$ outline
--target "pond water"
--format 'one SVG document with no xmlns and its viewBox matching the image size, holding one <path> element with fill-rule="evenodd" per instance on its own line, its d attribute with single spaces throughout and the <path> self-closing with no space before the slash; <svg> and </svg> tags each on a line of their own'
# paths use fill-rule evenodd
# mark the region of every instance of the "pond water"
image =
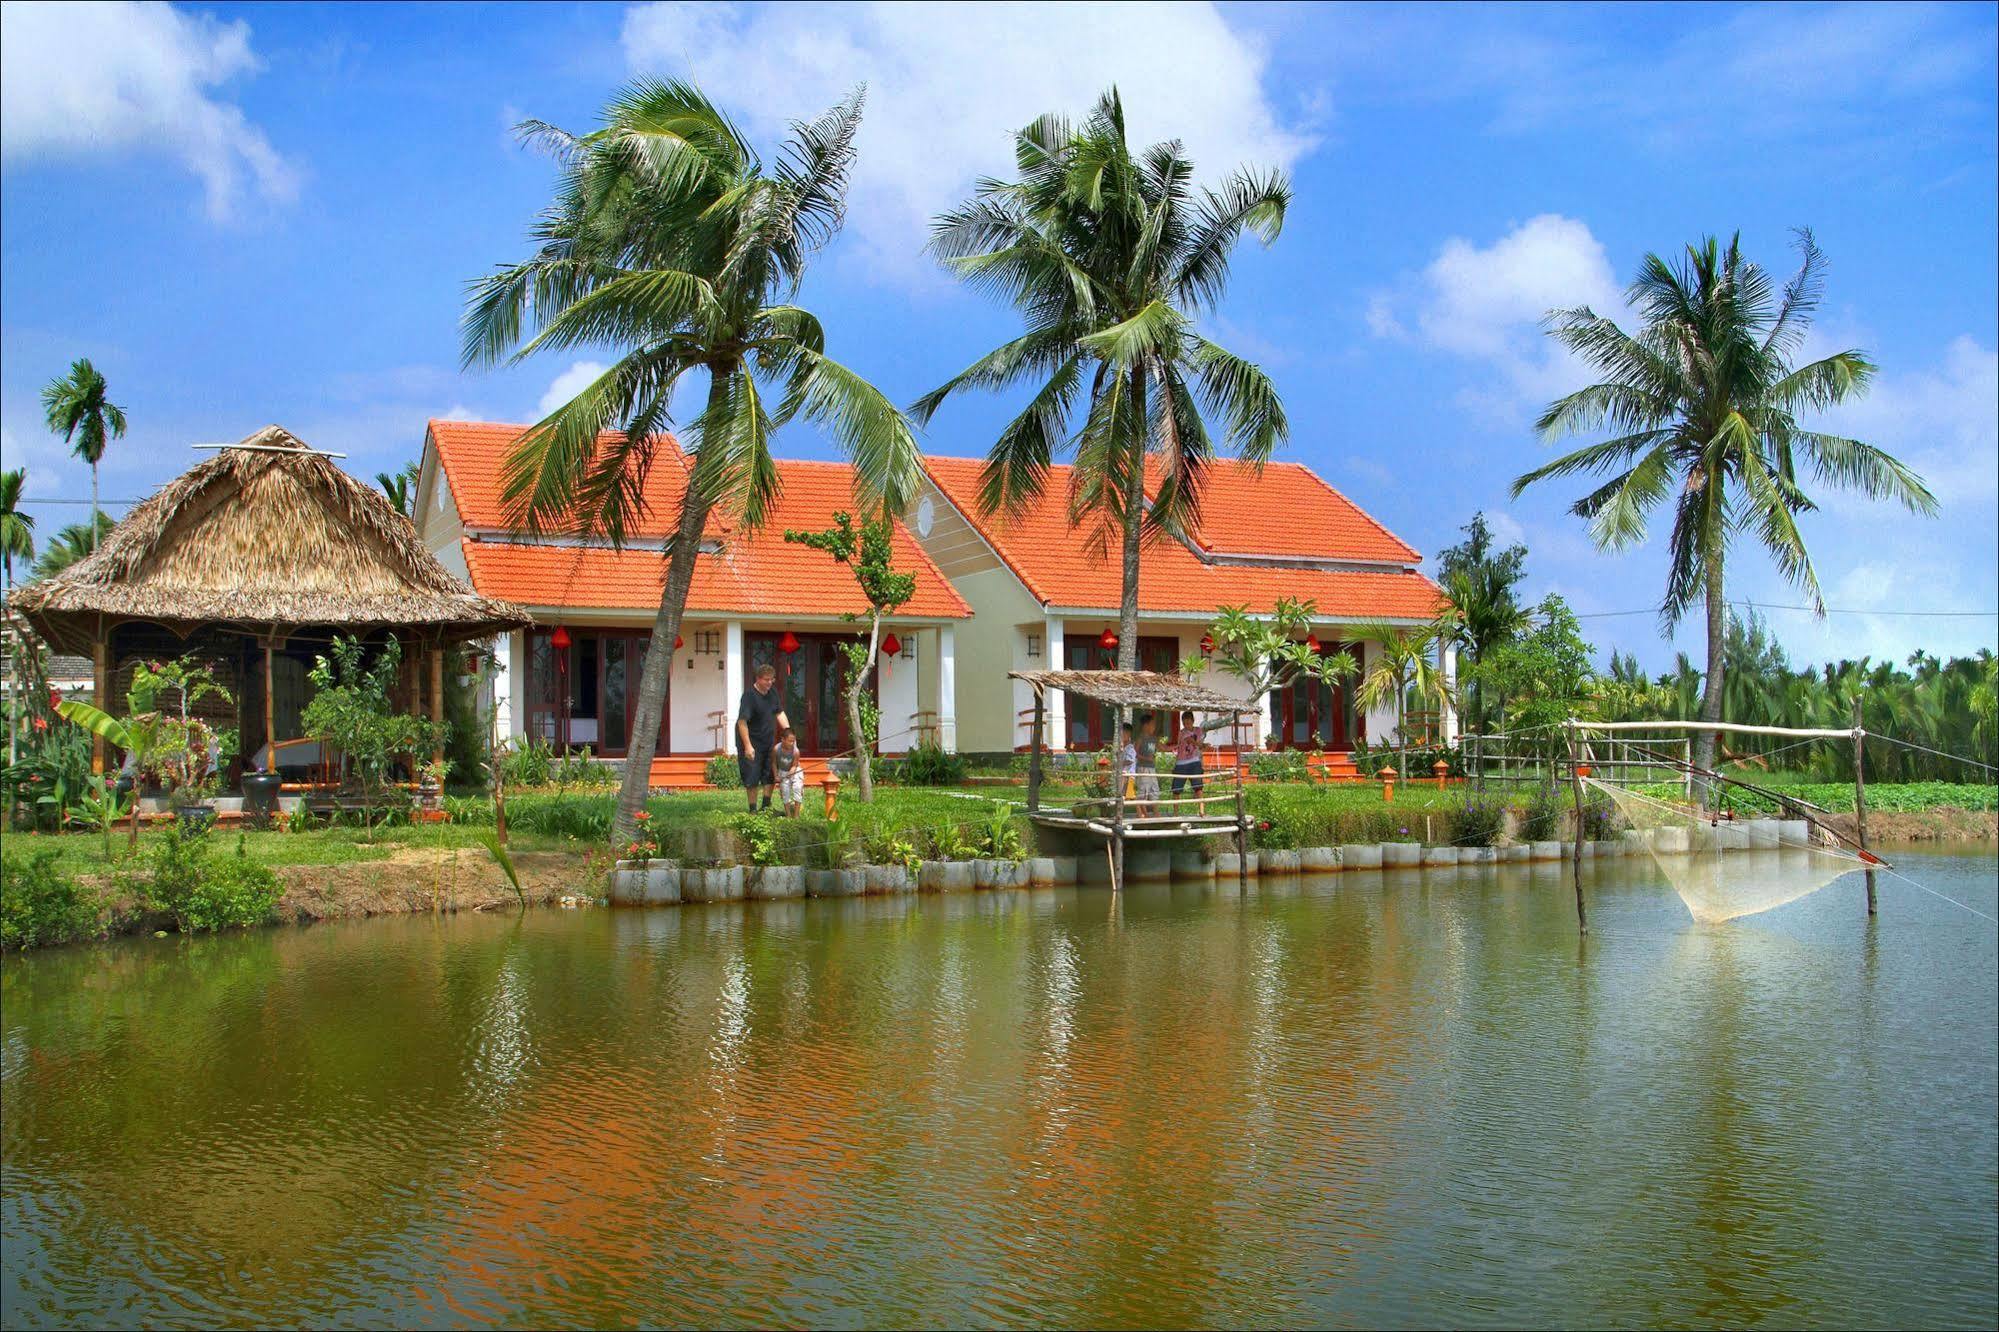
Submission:
<svg viewBox="0 0 1999 1332">
<path fill-rule="evenodd" d="M 1890 879 L 1871 924 L 1852 876 L 1775 913 L 1699 928 L 1648 863 L 1596 867 L 1589 938 L 1577 939 L 1563 867 L 1350 875 L 1219 890 L 1191 885 L 639 910 L 380 920 L 194 941 L 142 939 L 6 962 L 0 1064 L 4 1119 L 4 1324 L 888 1324 L 1794 1324 L 1991 1326 L 1999 1312 L 1999 986 L 1993 925 Z M 1991 855 L 1907 854 L 1897 862 L 1929 886 L 1997 915 Z"/>
</svg>

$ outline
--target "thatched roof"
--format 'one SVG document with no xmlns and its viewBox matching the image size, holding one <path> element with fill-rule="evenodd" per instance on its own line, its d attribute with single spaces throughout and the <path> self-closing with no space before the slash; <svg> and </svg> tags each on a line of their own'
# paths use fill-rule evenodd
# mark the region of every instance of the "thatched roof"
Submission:
<svg viewBox="0 0 1999 1332">
<path fill-rule="evenodd" d="M 530 615 L 511 603 L 484 598 L 446 571 L 381 492 L 360 482 L 278 426 L 269 426 L 193 468 L 140 504 L 110 531 L 98 549 L 62 573 L 14 590 L 12 604 L 57 649 L 88 651 L 100 620 L 146 620 L 180 628 L 217 623 L 261 631 L 323 625 L 344 631 L 383 628 L 416 630 L 444 638 L 473 637 L 531 623 Z"/>
<path fill-rule="evenodd" d="M 1009 677 L 1028 681 L 1038 692 L 1050 687 L 1115 706 L 1211 713 L 1240 714 L 1254 710 L 1245 700 L 1194 684 L 1177 675 L 1140 671 L 1096 670 L 1009 671 Z"/>
</svg>

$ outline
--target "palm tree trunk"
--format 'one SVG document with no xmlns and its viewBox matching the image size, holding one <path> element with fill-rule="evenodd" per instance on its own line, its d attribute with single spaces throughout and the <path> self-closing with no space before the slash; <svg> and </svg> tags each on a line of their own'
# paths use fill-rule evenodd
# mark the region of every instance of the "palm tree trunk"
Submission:
<svg viewBox="0 0 1999 1332">
<path fill-rule="evenodd" d="M 1145 437 L 1142 433 L 1134 442 L 1128 475 L 1125 479 L 1123 502 L 1122 590 L 1117 667 L 1126 671 L 1137 669 L 1140 556 L 1144 514 L 1144 466 L 1147 454 Z M 1133 371 L 1134 410 L 1141 424 L 1146 420 L 1144 371 L 1142 365 Z"/>
<path fill-rule="evenodd" d="M 1727 607 L 1725 601 L 1721 553 L 1718 547 L 1710 553 L 1707 574 L 1706 599 L 1707 634 L 1707 670 L 1703 685 L 1700 720 L 1711 723 L 1722 720 Z M 1694 736 L 1693 761 L 1698 768 L 1712 769 L 1716 743 L 1716 732 L 1700 731 Z"/>
<path fill-rule="evenodd" d="M 639 682 L 627 750 L 626 764 L 612 831 L 613 849 L 630 842 L 649 793 L 650 771 L 664 712 L 674 650 L 695 568 L 706 517 L 712 506 L 708 496 L 697 491 L 692 469 L 669 554 L 668 570 Z M 708 411 L 719 415 L 727 399 L 728 371 L 711 368 Z M 725 700 L 725 707 L 733 706 L 736 700 Z"/>
<path fill-rule="evenodd" d="M 92 471 L 92 507 L 88 527 L 91 539 L 90 548 L 94 551 L 97 541 L 98 525 L 97 516 L 99 512 L 99 465 L 94 460 L 91 465 Z"/>
<path fill-rule="evenodd" d="M 860 803 L 867 804 L 872 802 L 872 740 L 864 734 L 860 703 L 861 695 L 867 684 L 868 671 L 875 661 L 881 616 L 877 613 L 871 618 L 867 653 L 862 667 L 848 683 L 846 692 L 849 727 L 854 746 L 856 783 Z"/>
</svg>

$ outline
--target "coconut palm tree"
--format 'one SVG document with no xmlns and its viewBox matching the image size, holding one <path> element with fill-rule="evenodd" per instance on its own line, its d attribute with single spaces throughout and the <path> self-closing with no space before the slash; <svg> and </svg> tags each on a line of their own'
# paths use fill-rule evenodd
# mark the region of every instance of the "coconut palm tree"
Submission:
<svg viewBox="0 0 1999 1332">
<path fill-rule="evenodd" d="M 1601 548 L 1624 548 L 1645 538 L 1648 514 L 1670 499 L 1674 513 L 1662 621 L 1668 629 L 1696 604 L 1705 602 L 1708 653 L 1700 720 L 1720 721 L 1724 700 L 1727 614 L 1723 572 L 1732 538 L 1747 529 L 1821 613 L 1823 599 L 1796 516 L 1815 507 L 1800 485 L 1800 462 L 1821 482 L 1900 502 L 1916 514 L 1934 514 L 1937 503 L 1916 473 L 1877 447 L 1800 426 L 1797 414 L 1825 409 L 1863 393 L 1876 368 L 1861 352 L 1848 349 L 1798 367 L 1792 363 L 1822 294 L 1824 258 L 1807 230 L 1798 232 L 1801 267 L 1780 290 L 1761 267 L 1743 258 L 1737 235 L 1724 247 L 1711 237 L 1689 247 L 1678 265 L 1649 253 L 1626 297 L 1643 324 L 1633 333 L 1584 306 L 1549 315 L 1549 333 L 1605 377 L 1549 405 L 1536 426 L 1545 440 L 1608 428 L 1612 437 L 1575 450 L 1516 479 L 1513 494 L 1545 479 L 1579 473 L 1609 474 L 1607 481 L 1571 505 Z M 1707 767 L 1713 755 L 1714 732 L 1697 735 L 1693 761 Z"/>
<path fill-rule="evenodd" d="M 123 437 L 128 426 L 123 410 L 108 400 L 106 380 L 87 358 L 74 361 L 68 374 L 51 381 L 42 391 L 41 398 L 48 428 L 73 445 L 73 453 L 90 464 L 92 477 L 92 514 L 99 512 L 99 465 L 110 439 Z"/>
<path fill-rule="evenodd" d="M 646 81 L 633 84 L 608 103 L 600 129 L 577 136 L 534 121 L 521 127 L 524 137 L 553 151 L 562 169 L 556 201 L 535 227 L 536 254 L 474 283 L 464 327 L 464 360 L 481 365 L 591 344 L 620 349 L 611 368 L 527 432 L 506 466 L 504 492 L 514 520 L 529 531 L 581 532 L 620 546 L 646 516 L 643 494 L 676 386 L 691 372 L 707 373 L 707 403 L 685 432 L 691 451 L 689 475 L 668 547 L 668 568 L 651 642 L 674 642 L 708 516 L 719 509 L 745 530 L 761 525 L 780 486 L 770 447 L 772 432 L 798 416 L 820 424 L 854 463 L 863 510 L 901 509 L 920 475 L 917 446 L 902 413 L 867 380 L 828 356 L 819 319 L 790 301 L 812 255 L 838 231 L 861 111 L 860 93 L 813 121 L 794 124 L 776 162 L 766 164 L 727 116 L 690 84 Z M 672 654 L 654 650 L 645 655 L 613 840 L 627 840 L 645 799 Z"/>
<path fill-rule="evenodd" d="M 415 489 L 419 474 L 419 465 L 415 462 L 409 462 L 395 473 L 377 472 L 376 481 L 396 511 L 406 517 L 411 516 L 411 505 L 415 496 Z"/>
<path fill-rule="evenodd" d="M 47 543 L 32 567 L 31 578 L 40 579 L 60 573 L 93 552 L 115 525 L 109 515 L 98 512 L 93 523 L 74 523 L 63 526 Z"/>
<path fill-rule="evenodd" d="M 1127 143 L 1122 103 L 1113 88 L 1078 127 L 1047 115 L 1016 134 L 1017 179 L 983 181 L 972 199 L 936 219 L 931 246 L 956 275 L 1015 304 L 1028 327 L 1021 336 L 995 349 L 915 404 L 911 415 L 924 424 L 955 391 L 1038 384 L 1031 401 L 993 442 L 982 478 L 981 504 L 989 513 L 1018 512 L 1040 497 L 1056 456 L 1073 455 L 1069 503 L 1072 516 L 1104 550 L 1115 539 L 1123 552 L 1118 667 L 1135 668 L 1141 543 L 1150 536 L 1188 531 L 1196 520 L 1204 469 L 1217 453 L 1207 420 L 1217 420 L 1228 450 L 1259 465 L 1289 433 L 1284 408 L 1264 372 L 1195 331 L 1194 315 L 1217 304 L 1227 285 L 1230 252 L 1246 230 L 1270 244 L 1280 232 L 1291 193 L 1283 173 L 1236 170 L 1214 188 L 1194 189 L 1192 165 L 1174 141 L 1134 153 Z M 1159 482 L 1149 507 L 1144 493 L 1147 455 L 1158 463 Z"/>
</svg>

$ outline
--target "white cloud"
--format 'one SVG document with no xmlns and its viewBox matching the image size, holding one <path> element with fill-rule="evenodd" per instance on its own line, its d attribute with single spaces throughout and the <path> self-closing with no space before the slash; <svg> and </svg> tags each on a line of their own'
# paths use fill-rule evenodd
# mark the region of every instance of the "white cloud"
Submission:
<svg viewBox="0 0 1999 1332">
<path fill-rule="evenodd" d="M 440 415 L 440 419 L 456 421 L 477 421 L 482 419 L 481 415 L 464 404 L 455 403 Z"/>
<path fill-rule="evenodd" d="M 1508 423 L 1587 381 L 1587 370 L 1545 335 L 1541 322 L 1551 309 L 1585 305 L 1617 319 L 1626 312 L 1606 250 L 1583 221 L 1552 213 L 1533 217 L 1484 247 L 1460 236 L 1447 239 L 1432 262 L 1398 294 L 1379 293 L 1371 300 L 1365 317 L 1374 336 L 1398 339 L 1407 336 L 1410 323 L 1425 345 L 1492 366 L 1494 379 L 1460 392 L 1462 402 Z"/>
<path fill-rule="evenodd" d="M 1133 143 L 1180 137 L 1198 170 L 1217 173 L 1244 164 L 1288 166 L 1313 147 L 1311 128 L 1280 110 L 1264 87 L 1267 54 L 1255 40 L 1230 28 L 1211 4 L 958 4 L 946 8 L 899 4 L 733 6 L 717 4 L 660 3 L 635 7 L 626 14 L 622 43 L 637 72 L 689 76 L 715 93 L 766 142 L 792 120 L 814 116 L 866 82 L 869 94 L 852 185 L 849 225 L 874 263 L 904 277 L 928 270 L 920 252 L 932 216 L 965 197 L 977 177 L 1011 170 L 1011 132 L 1048 111 L 1079 117 L 1114 82 L 1123 94 Z"/>
<path fill-rule="evenodd" d="M 1947 509 L 1992 500 L 1999 491 L 1999 352 L 1966 335 L 1954 339 L 1938 366 L 1879 375 L 1868 394 L 1827 414 L 1822 427 L 1883 447 L 1916 469 Z"/>
<path fill-rule="evenodd" d="M 556 377 L 537 404 L 538 417 L 544 418 L 573 399 L 584 389 L 605 373 L 607 366 L 593 361 L 577 361 Z"/>
<path fill-rule="evenodd" d="M 247 184 L 266 199 L 283 202 L 297 196 L 297 173 L 236 105 L 210 95 L 217 86 L 263 67 L 250 46 L 250 28 L 241 20 L 223 23 L 208 14 L 189 14 L 167 5 L 8 3 L 0 7 L 0 149 L 8 159 L 65 158 L 125 151 L 161 153 L 178 159 L 203 182 L 209 216 L 220 221 L 232 215 Z"/>
</svg>

